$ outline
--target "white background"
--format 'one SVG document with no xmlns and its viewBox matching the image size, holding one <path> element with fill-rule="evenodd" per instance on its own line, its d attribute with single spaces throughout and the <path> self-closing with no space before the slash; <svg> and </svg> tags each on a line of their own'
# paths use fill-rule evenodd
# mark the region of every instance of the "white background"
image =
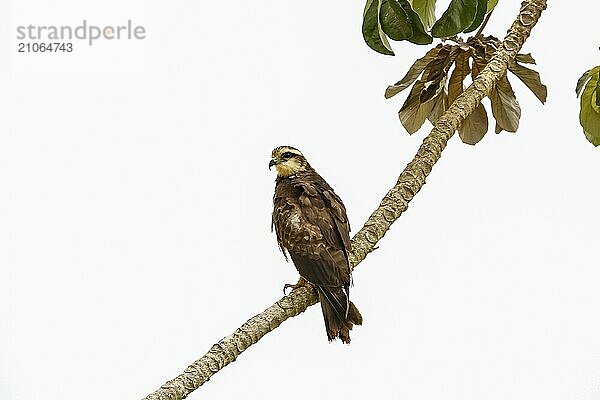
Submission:
<svg viewBox="0 0 600 400">
<path fill-rule="evenodd" d="M 397 58 L 371 52 L 360 37 L 363 1 L 267 1 L 187 2 L 6 0 L 0 5 L 0 400 L 141 399 L 206 352 L 211 345 L 281 297 L 282 284 L 298 279 L 293 266 L 284 262 L 269 227 L 274 176 L 267 169 L 271 148 L 285 143 L 298 147 L 345 201 L 354 232 L 358 230 L 420 145 L 430 125 L 409 138 L 395 115 L 405 96 L 385 101 L 383 94 L 427 48 L 403 44 L 396 45 Z M 597 262 L 600 233 L 600 151 L 587 142 L 578 123 L 574 85 L 583 71 L 599 63 L 596 2 L 552 1 L 523 52 L 533 52 L 550 95 L 544 107 L 520 83 L 513 83 L 524 112 L 518 134 L 487 135 L 476 148 L 464 145 L 454 136 L 421 192 L 373 253 L 356 270 L 353 298 L 364 316 L 364 325 L 353 330 L 351 346 L 327 342 L 318 306 L 283 324 L 211 380 L 189 399 L 369 398 L 425 400 L 434 399 L 600 399 L 600 269 Z M 78 23 L 84 18 L 99 25 L 131 20 L 148 28 L 144 42 L 103 43 L 66 56 L 58 54 L 20 56 L 16 51 L 16 25 Z M 502 37 L 518 11 L 518 1 L 501 0 L 487 32 Z"/>
</svg>

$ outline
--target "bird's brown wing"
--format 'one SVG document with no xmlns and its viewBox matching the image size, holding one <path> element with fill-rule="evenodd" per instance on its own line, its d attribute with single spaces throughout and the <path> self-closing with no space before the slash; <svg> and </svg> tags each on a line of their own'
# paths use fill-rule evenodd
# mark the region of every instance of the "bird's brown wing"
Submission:
<svg viewBox="0 0 600 400">
<path fill-rule="evenodd" d="M 349 236 L 350 228 L 343 203 L 325 181 L 314 172 L 310 179 L 278 181 L 274 201 L 273 222 L 281 249 L 287 250 L 301 276 L 317 286 L 329 340 L 339 337 L 346 343 L 350 342 L 349 332 L 353 324 L 362 324 L 362 318 L 358 310 L 349 299 L 349 288 L 351 281 L 351 274 L 348 257 L 351 244 Z"/>
<path fill-rule="evenodd" d="M 345 207 L 340 198 L 336 195 L 334 191 L 330 189 L 323 190 L 323 195 L 328 205 L 334 220 L 339 235 L 342 240 L 347 257 L 351 250 L 350 226 Z"/>
<path fill-rule="evenodd" d="M 343 204 L 331 189 L 324 191 L 314 185 L 308 184 L 302 184 L 303 190 L 299 197 L 299 204 L 302 216 L 306 219 L 306 226 L 317 227 L 321 237 L 312 237 L 304 241 L 303 245 L 290 250 L 290 254 L 298 270 L 303 277 L 315 284 L 327 287 L 346 287 L 350 284 L 351 276 L 348 259 L 348 254 L 350 250 L 349 227 L 348 221 Z"/>
<path fill-rule="evenodd" d="M 344 249 L 347 254 L 351 251 L 351 243 L 349 235 L 350 231 L 350 227 L 345 208 L 343 203 L 333 190 L 321 177 L 315 184 L 299 184 L 303 190 L 300 196 L 300 203 L 303 212 L 309 223 L 319 226 L 324 235 L 327 242 L 331 247 Z"/>
</svg>

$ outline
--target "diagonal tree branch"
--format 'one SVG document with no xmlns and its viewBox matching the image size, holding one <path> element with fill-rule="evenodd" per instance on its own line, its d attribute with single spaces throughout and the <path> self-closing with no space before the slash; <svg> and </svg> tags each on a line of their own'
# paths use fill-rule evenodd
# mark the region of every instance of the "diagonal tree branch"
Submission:
<svg viewBox="0 0 600 400">
<path fill-rule="evenodd" d="M 424 185 L 427 177 L 450 139 L 463 121 L 490 92 L 494 86 L 506 73 L 507 67 L 521 48 L 546 6 L 546 0 L 529 0 L 522 3 L 518 17 L 509 30 L 502 44 L 488 64 L 469 87 L 462 93 L 436 123 L 430 134 L 426 138 L 413 159 L 400 175 L 396 184 L 386 195 L 379 206 L 352 240 L 351 267 L 355 268 L 375 247 L 376 243 L 382 238 L 390 227 L 408 207 L 408 204 Z M 220 370 L 233 361 L 244 351 L 289 318 L 298 315 L 317 302 L 316 294 L 304 288 L 300 288 L 285 296 L 263 312 L 251 318 L 233 333 L 219 341 L 203 356 L 187 368 L 184 372 L 174 379 L 165 383 L 160 389 L 147 396 L 144 400 L 178 400 L 186 398 L 190 393 L 201 386 Z"/>
</svg>

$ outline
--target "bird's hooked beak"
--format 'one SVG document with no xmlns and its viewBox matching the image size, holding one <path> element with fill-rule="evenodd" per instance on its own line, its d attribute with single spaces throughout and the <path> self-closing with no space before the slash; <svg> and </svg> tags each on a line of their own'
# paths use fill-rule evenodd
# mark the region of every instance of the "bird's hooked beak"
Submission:
<svg viewBox="0 0 600 400">
<path fill-rule="evenodd" d="M 273 158 L 272 160 L 270 160 L 269 165 L 269 169 L 270 171 L 271 167 L 275 166 L 277 163 Z"/>
</svg>

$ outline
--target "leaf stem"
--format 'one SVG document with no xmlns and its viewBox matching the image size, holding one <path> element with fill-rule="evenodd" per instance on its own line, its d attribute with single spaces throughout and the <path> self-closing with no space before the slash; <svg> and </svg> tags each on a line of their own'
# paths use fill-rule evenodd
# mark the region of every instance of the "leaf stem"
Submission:
<svg viewBox="0 0 600 400">
<path fill-rule="evenodd" d="M 491 10 L 487 15 L 484 21 L 477 32 L 475 36 L 476 37 L 477 37 L 481 36 L 484 29 L 488 23 L 492 15 L 494 10 Z"/>
</svg>

